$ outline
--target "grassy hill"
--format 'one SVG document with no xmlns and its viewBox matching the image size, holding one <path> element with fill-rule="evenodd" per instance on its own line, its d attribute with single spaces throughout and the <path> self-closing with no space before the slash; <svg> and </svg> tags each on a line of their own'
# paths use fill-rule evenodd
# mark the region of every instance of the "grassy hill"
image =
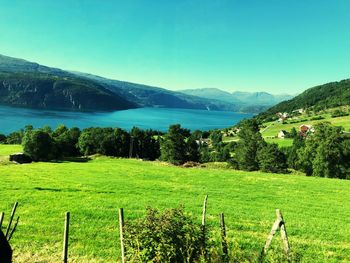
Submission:
<svg viewBox="0 0 350 263">
<path fill-rule="evenodd" d="M 2 156 L 0 163 L 1 190 L 0 195 L 0 211 L 4 211 L 8 217 L 14 201 L 19 200 L 18 215 L 21 221 L 11 243 L 15 250 L 16 262 L 59 262 L 61 254 L 63 224 L 65 211 L 71 211 L 71 235 L 69 253 L 72 262 L 115 262 L 119 255 L 119 249 L 117 212 L 119 207 L 124 207 L 126 220 L 132 220 L 143 215 L 146 205 L 163 209 L 184 204 L 186 211 L 193 214 L 200 223 L 201 210 L 204 194 L 209 193 L 208 212 L 208 224 L 216 231 L 215 238 L 219 234 L 218 213 L 225 212 L 230 248 L 238 261 L 249 261 L 257 256 L 270 230 L 275 217 L 275 209 L 280 208 L 284 215 L 294 258 L 304 262 L 350 262 L 350 221 L 347 217 L 350 213 L 350 181 L 306 177 L 298 174 L 284 175 L 255 172 L 246 172 L 215 168 L 179 168 L 155 162 L 98 157 L 88 163 L 36 163 L 25 165 L 8 164 Z M 0 145 L 0 155 L 7 155 L 20 150 L 20 146 Z M 279 243 L 274 240 L 274 251 L 276 255 L 282 253 Z M 278 256 L 272 256 L 277 262 Z"/>
<path fill-rule="evenodd" d="M 333 82 L 318 86 L 308 89 L 299 95 L 292 99 L 287 101 L 282 102 L 272 107 L 266 111 L 258 115 L 257 118 L 263 121 L 268 118 L 273 118 L 277 112 L 286 112 L 290 113 L 294 110 L 301 109 L 312 109 L 317 111 L 332 108 L 346 105 L 350 105 L 350 79 L 337 82 Z"/>
</svg>

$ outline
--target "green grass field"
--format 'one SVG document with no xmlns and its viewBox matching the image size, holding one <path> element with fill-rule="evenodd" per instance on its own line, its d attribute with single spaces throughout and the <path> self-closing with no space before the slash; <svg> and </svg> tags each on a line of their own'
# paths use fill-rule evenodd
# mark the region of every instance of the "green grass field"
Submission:
<svg viewBox="0 0 350 263">
<path fill-rule="evenodd" d="M 331 118 L 328 114 L 325 119 L 319 120 L 305 121 L 297 123 L 293 123 L 291 124 L 289 123 L 285 124 L 274 122 L 267 123 L 264 125 L 269 127 L 263 131 L 262 134 L 263 137 L 273 136 L 277 136 L 278 132 L 282 130 L 290 131 L 293 127 L 299 130 L 300 125 L 305 124 L 309 124 L 314 125 L 318 123 L 327 121 L 336 126 L 342 126 L 346 131 L 350 131 L 350 116 L 345 116 L 343 117 Z"/>
<path fill-rule="evenodd" d="M 19 203 L 17 214 L 20 218 L 20 223 L 11 242 L 15 251 L 16 262 L 60 262 L 64 216 L 65 211 L 71 211 L 71 231 L 69 253 L 70 262 L 116 262 L 119 257 L 118 208 L 124 207 L 126 220 L 132 220 L 143 215 L 146 207 L 150 206 L 162 209 L 184 204 L 187 212 L 192 214 L 200 222 L 202 204 L 205 193 L 209 193 L 208 208 L 208 224 L 219 234 L 218 214 L 224 211 L 231 247 L 236 248 L 230 252 L 243 261 L 250 261 L 258 255 L 274 221 L 276 208 L 280 208 L 284 216 L 294 258 L 304 262 L 350 262 L 350 182 L 335 179 L 313 178 L 295 174 L 284 175 L 237 171 L 217 168 L 179 168 L 155 162 L 98 157 L 87 163 L 37 163 L 22 165 L 9 164 L 5 165 L 0 164 L 0 211 L 6 212 L 5 226 L 13 204 L 17 199 Z M 6 155 L 20 150 L 19 146 L 0 146 L 0 155 Z M 279 238 L 274 241 L 276 255 L 280 253 Z"/>
</svg>

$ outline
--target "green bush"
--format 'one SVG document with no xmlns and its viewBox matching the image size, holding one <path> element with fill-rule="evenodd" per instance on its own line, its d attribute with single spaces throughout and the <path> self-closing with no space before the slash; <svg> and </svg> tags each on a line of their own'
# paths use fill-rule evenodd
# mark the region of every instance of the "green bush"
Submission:
<svg viewBox="0 0 350 263">
<path fill-rule="evenodd" d="M 126 256 L 128 262 L 197 262 L 204 255 L 203 244 L 203 238 L 200 224 L 195 224 L 190 217 L 184 214 L 183 208 L 168 209 L 161 213 L 157 209 L 147 208 L 146 217 L 126 224 L 124 230 L 125 234 Z"/>
</svg>

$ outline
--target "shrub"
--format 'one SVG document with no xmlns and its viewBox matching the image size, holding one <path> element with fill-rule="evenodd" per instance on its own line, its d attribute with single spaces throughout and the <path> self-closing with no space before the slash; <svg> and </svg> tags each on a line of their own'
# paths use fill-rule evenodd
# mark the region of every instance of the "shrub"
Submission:
<svg viewBox="0 0 350 263">
<path fill-rule="evenodd" d="M 25 132 L 23 139 L 23 147 L 24 153 L 31 157 L 35 161 L 49 161 L 58 158 L 58 153 L 56 145 L 50 134 L 45 131 L 41 130 L 35 130 L 33 131 L 29 131 Z"/>
<path fill-rule="evenodd" d="M 134 222 L 125 224 L 125 234 L 126 256 L 128 261 L 135 262 L 194 262 L 200 259 L 203 252 L 203 238 L 200 225 L 194 223 L 190 217 L 185 215 L 182 207 L 179 208 L 166 210 L 162 213 L 155 209 L 149 208 L 147 210 L 145 218 L 134 221 Z"/>
<path fill-rule="evenodd" d="M 287 171 L 287 162 L 285 154 L 279 149 L 277 144 L 266 144 L 266 145 L 260 148 L 257 153 L 257 157 L 259 164 L 260 169 L 264 172 L 279 173 L 286 173 Z"/>
<path fill-rule="evenodd" d="M 0 144 L 4 144 L 5 143 L 7 138 L 4 134 L 0 134 Z"/>
</svg>

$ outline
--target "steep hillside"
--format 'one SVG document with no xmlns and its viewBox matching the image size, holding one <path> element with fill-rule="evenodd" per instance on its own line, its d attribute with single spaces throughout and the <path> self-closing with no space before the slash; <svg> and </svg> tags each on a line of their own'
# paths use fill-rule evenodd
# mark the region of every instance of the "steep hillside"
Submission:
<svg viewBox="0 0 350 263">
<path fill-rule="evenodd" d="M 96 110 L 101 111 L 129 109 L 137 107 L 137 104 L 130 102 L 105 88 L 93 82 L 89 82 L 75 77 L 64 77 L 41 73 L 22 73 L 0 72 L 0 103 L 9 105 L 50 109 L 81 110 Z"/>
<path fill-rule="evenodd" d="M 117 94 L 137 103 L 142 106 L 147 107 L 156 107 L 179 108 L 214 110 L 240 111 L 240 107 L 234 103 L 231 103 L 219 100 L 215 98 L 204 98 L 197 96 L 190 95 L 179 92 L 172 91 L 162 88 L 127 82 L 125 81 L 113 80 L 90 74 L 75 72 L 71 72 L 77 75 L 84 78 L 95 81 Z"/>
<path fill-rule="evenodd" d="M 132 108 L 138 105 L 142 107 L 157 107 L 180 108 L 212 110 L 221 110 L 236 111 L 240 109 L 233 103 L 230 103 L 213 99 L 209 99 L 186 95 L 182 93 L 171 91 L 161 88 L 121 81 L 108 79 L 85 73 L 64 71 L 60 69 L 48 67 L 21 59 L 0 55 L 0 72 L 15 73 L 26 73 L 26 75 L 21 75 L 21 82 L 26 84 L 25 77 L 29 77 L 28 82 L 33 82 L 36 75 L 29 74 L 45 74 L 53 78 L 68 78 L 76 83 L 80 83 L 80 91 L 79 95 L 75 92 L 74 103 L 68 102 L 57 94 L 48 96 L 44 101 L 42 97 L 39 98 L 28 95 L 28 89 L 20 96 L 20 86 L 15 87 L 18 92 L 9 94 L 3 92 L 0 102 L 12 105 L 30 106 L 48 108 L 76 109 L 103 110 L 112 110 Z M 106 103 L 103 102 L 100 92 L 98 96 L 90 90 L 82 94 L 83 86 L 98 87 L 105 96 Z M 76 100 L 81 97 L 81 102 Z M 69 85 L 65 81 L 64 85 Z"/>
<path fill-rule="evenodd" d="M 350 79 L 334 82 L 314 87 L 309 89 L 292 99 L 278 104 L 272 107 L 266 111 L 262 113 L 257 116 L 258 119 L 263 120 L 274 117 L 277 112 L 291 112 L 298 109 L 311 109 L 318 110 L 336 107 L 346 105 L 350 105 Z"/>
</svg>

